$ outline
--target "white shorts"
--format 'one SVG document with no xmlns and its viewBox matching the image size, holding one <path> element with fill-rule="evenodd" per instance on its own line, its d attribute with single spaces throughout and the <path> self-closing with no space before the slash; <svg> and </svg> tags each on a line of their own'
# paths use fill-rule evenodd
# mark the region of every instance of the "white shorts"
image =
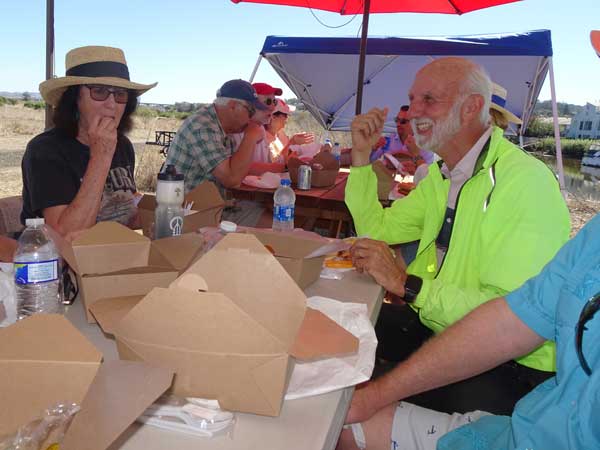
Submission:
<svg viewBox="0 0 600 450">
<path fill-rule="evenodd" d="M 435 450 L 439 438 L 450 431 L 477 420 L 483 416 L 490 415 L 489 413 L 480 411 L 469 412 L 464 414 L 455 413 L 451 415 L 420 407 L 409 403 L 399 402 L 395 412 L 392 425 L 390 445 L 390 450 Z M 362 449 L 368 448 L 368 444 L 365 439 L 361 424 L 353 424 L 351 426 L 357 446 Z"/>
</svg>

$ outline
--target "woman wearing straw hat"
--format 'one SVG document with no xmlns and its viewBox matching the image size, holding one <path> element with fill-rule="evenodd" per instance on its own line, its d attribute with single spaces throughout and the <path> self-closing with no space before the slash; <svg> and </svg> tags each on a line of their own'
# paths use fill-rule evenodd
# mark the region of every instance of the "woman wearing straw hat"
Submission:
<svg viewBox="0 0 600 450">
<path fill-rule="evenodd" d="M 134 199 L 136 190 L 134 178 L 134 149 L 125 134 L 132 126 L 131 116 L 138 104 L 137 97 L 158 84 L 145 85 L 131 82 L 123 50 L 111 47 L 89 46 L 71 50 L 66 56 L 66 76 L 47 80 L 40 84 L 40 92 L 45 101 L 54 108 L 53 120 L 55 127 L 33 138 L 28 145 L 22 161 L 23 201 L 22 222 L 31 217 L 44 217 L 47 224 L 62 234 L 87 228 L 99 221 L 112 220 L 132 226 L 138 216 Z"/>
<path fill-rule="evenodd" d="M 507 94 L 507 90 L 496 83 L 492 83 L 493 87 L 492 98 L 489 111 L 493 124 L 504 130 L 507 130 L 510 122 L 521 126 L 522 122 L 516 115 L 505 109 Z"/>
</svg>

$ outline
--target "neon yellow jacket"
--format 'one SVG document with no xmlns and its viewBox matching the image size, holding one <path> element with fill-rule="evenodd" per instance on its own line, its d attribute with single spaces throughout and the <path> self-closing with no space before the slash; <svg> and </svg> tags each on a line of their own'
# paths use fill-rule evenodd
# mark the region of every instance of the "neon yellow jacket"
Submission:
<svg viewBox="0 0 600 450">
<path fill-rule="evenodd" d="M 423 278 L 422 289 L 412 305 L 419 313 L 421 322 L 436 333 L 441 331 L 487 300 L 505 295 L 539 272 L 568 239 L 570 227 L 569 213 L 554 176 L 544 164 L 503 138 L 501 129 L 495 127 L 488 148 L 483 150 L 472 177 L 463 185 L 458 197 L 454 225 L 448 251 L 440 269 L 437 265 L 435 240 L 440 230 L 446 209 L 450 180 L 444 178 L 435 162 L 429 168 L 429 173 L 407 197 L 396 201 L 388 208 L 383 208 L 377 198 L 377 179 L 370 165 L 351 169 L 345 192 L 346 203 L 353 217 L 357 233 L 392 244 L 421 240 L 416 257 L 406 271 Z M 524 365 L 546 371 L 555 370 L 555 349 L 552 343 L 546 341 L 541 347 L 517 360 Z"/>
</svg>

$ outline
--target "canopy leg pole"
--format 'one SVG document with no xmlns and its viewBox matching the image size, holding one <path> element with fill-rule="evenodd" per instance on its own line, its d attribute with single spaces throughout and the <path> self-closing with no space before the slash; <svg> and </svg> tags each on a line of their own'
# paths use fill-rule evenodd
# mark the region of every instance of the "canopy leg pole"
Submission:
<svg viewBox="0 0 600 450">
<path fill-rule="evenodd" d="M 45 79 L 51 79 L 54 75 L 54 49 L 55 45 L 54 26 L 54 0 L 46 0 L 46 75 Z M 46 130 L 52 127 L 52 107 L 46 103 L 45 112 L 45 128 Z"/>
<path fill-rule="evenodd" d="M 549 57 L 549 67 L 550 83 L 554 129 L 556 152 L 556 161 L 558 172 L 560 188 L 564 195 L 565 190 L 564 173 L 562 154 L 559 125 L 558 124 L 558 117 L 557 106 L 553 65 L 553 59 Z"/>
<path fill-rule="evenodd" d="M 358 74 L 358 79 L 356 103 L 356 115 L 360 114 L 362 109 L 362 101 L 364 78 L 365 64 L 366 50 L 368 31 L 368 26 L 370 7 L 370 0 L 365 0 L 364 6 L 360 50 Z"/>
<path fill-rule="evenodd" d="M 260 53 L 256 63 L 250 76 L 249 82 L 252 83 L 256 74 L 260 64 L 262 60 L 262 56 Z"/>
</svg>

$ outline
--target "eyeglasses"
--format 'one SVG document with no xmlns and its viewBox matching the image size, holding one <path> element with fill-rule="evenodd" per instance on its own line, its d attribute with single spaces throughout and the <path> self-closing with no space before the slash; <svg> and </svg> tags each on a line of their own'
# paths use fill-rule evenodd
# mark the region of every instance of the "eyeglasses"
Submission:
<svg viewBox="0 0 600 450">
<path fill-rule="evenodd" d="M 396 117 L 395 120 L 394 118 L 396 124 L 400 124 L 404 125 L 408 123 L 409 121 L 408 119 Z"/>
<path fill-rule="evenodd" d="M 256 108 L 254 107 L 255 106 L 244 101 L 239 101 L 238 104 L 239 104 L 247 110 L 250 117 L 254 115 L 256 112 Z"/>
<path fill-rule="evenodd" d="M 268 106 L 276 106 L 278 102 L 279 101 L 275 98 L 267 98 L 261 102 Z"/>
<path fill-rule="evenodd" d="M 592 319 L 595 314 L 600 308 L 600 292 L 598 292 L 588 300 L 582 309 L 575 329 L 576 345 L 576 351 L 581 367 L 588 376 L 591 376 L 592 371 L 584 357 L 582 348 L 584 331 L 588 329 L 584 325 Z"/>
<path fill-rule="evenodd" d="M 273 115 L 275 117 L 285 117 L 287 118 L 288 116 L 289 115 L 283 112 L 274 112 Z"/>
<path fill-rule="evenodd" d="M 127 89 L 119 88 L 115 88 L 99 85 L 85 85 L 89 89 L 91 98 L 96 101 L 105 101 L 112 93 L 116 103 L 122 104 L 126 104 L 128 100 L 129 96 L 129 92 Z"/>
</svg>

